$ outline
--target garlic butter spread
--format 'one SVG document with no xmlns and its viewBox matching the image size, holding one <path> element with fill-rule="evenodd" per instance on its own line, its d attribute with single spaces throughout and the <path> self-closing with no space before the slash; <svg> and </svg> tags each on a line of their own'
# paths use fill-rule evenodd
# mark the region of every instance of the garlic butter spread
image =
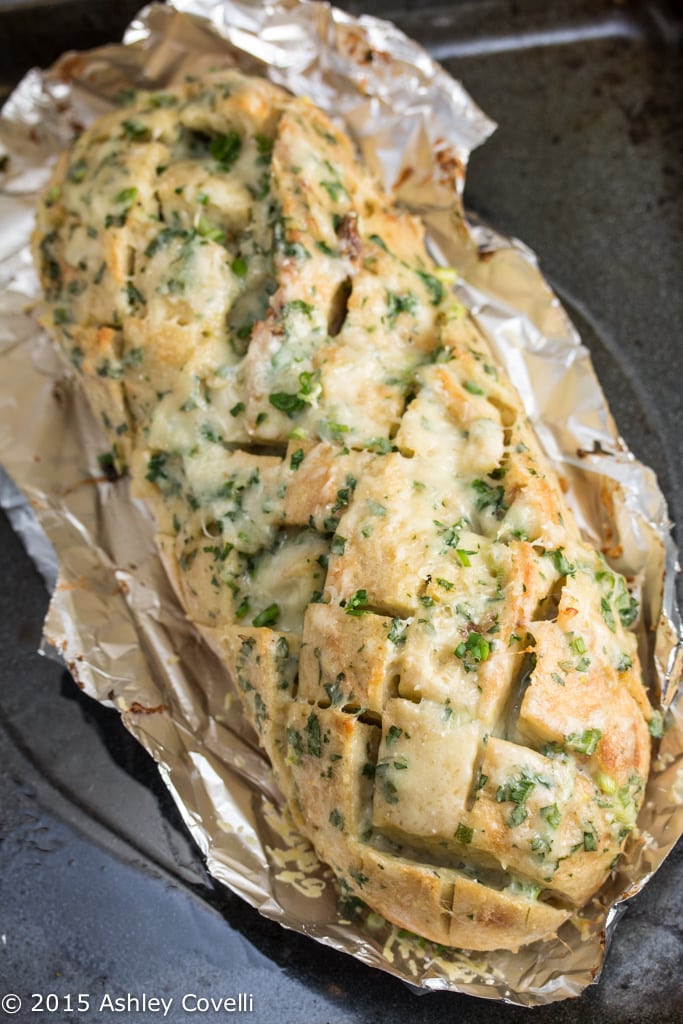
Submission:
<svg viewBox="0 0 683 1024">
<path fill-rule="evenodd" d="M 258 79 L 228 72 L 133 98 L 129 105 L 99 119 L 60 160 L 39 209 L 33 248 L 45 295 L 43 321 L 86 390 L 110 442 L 112 465 L 130 471 L 135 491 L 155 512 L 160 552 L 185 611 L 225 664 L 270 760 L 296 823 L 337 875 L 343 895 L 358 898 L 399 926 L 445 944 L 481 950 L 517 947 L 550 935 L 602 885 L 634 824 L 649 767 L 650 735 L 659 725 L 644 692 L 632 625 L 638 610 L 625 582 L 581 537 L 512 387 L 424 247 L 421 223 L 393 205 L 357 162 L 349 141 L 316 107 Z"/>
</svg>

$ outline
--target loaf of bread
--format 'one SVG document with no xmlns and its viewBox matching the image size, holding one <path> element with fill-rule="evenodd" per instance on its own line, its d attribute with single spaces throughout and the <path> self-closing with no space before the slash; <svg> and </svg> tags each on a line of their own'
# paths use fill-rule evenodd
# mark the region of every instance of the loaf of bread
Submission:
<svg viewBox="0 0 683 1024">
<path fill-rule="evenodd" d="M 441 944 L 479 950 L 510 949 L 550 936 L 603 885 L 636 819 L 649 769 L 651 708 L 643 686 L 632 625 L 638 610 L 623 578 L 582 538 L 513 389 L 466 310 L 453 298 L 449 275 L 426 254 L 421 223 L 390 202 L 359 164 L 347 137 L 313 103 L 238 72 L 224 72 L 163 91 L 143 94 L 94 123 L 59 161 L 38 212 L 33 251 L 45 294 L 43 321 L 83 386 L 109 440 L 111 461 L 155 512 L 160 552 L 181 604 L 218 656 L 238 691 L 298 827 L 336 874 L 342 895 L 357 897 L 393 923 Z"/>
</svg>

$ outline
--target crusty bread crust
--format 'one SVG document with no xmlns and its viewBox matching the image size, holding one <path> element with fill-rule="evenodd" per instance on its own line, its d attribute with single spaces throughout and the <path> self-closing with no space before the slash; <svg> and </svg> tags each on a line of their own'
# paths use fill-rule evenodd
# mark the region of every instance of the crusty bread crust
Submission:
<svg viewBox="0 0 683 1024">
<path fill-rule="evenodd" d="M 157 516 L 159 550 L 182 605 L 230 673 L 298 825 L 337 874 L 343 894 L 358 897 L 396 924 L 444 945 L 508 950 L 550 935 L 601 886 L 635 821 L 649 767 L 648 705 L 631 626 L 637 610 L 624 581 L 584 542 L 507 378 L 426 252 L 420 222 L 392 204 L 357 162 L 350 141 L 314 106 L 258 79 L 229 72 L 138 98 L 93 124 L 58 163 L 39 210 L 33 250 L 45 293 L 44 322 L 81 381 L 111 443 L 112 457 Z"/>
</svg>

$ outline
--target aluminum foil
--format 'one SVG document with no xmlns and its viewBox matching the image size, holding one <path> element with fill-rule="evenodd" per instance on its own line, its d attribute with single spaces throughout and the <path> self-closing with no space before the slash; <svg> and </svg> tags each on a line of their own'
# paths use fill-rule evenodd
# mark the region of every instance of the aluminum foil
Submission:
<svg viewBox="0 0 683 1024">
<path fill-rule="evenodd" d="M 79 685 L 95 698 L 118 707 L 127 727 L 152 755 L 213 875 L 267 916 L 425 989 L 448 989 L 532 1006 L 576 995 L 598 975 L 608 938 L 626 898 L 640 889 L 683 832 L 683 734 L 681 626 L 673 592 L 676 563 L 665 503 L 652 472 L 633 458 L 622 442 L 581 341 L 525 246 L 465 220 L 460 201 L 468 155 L 494 128 L 458 83 L 392 25 L 368 16 L 355 19 L 324 4 L 279 0 L 263 4 L 232 0 L 177 0 L 143 9 L 120 44 L 62 57 L 48 73 L 30 72 L 7 102 L 0 128 L 0 257 L 0 458 L 8 475 L 0 480 L 1 500 L 53 594 L 45 626 L 46 645 L 67 663 Z M 561 931 L 557 940 L 510 953 L 477 954 L 439 949 L 400 932 L 373 914 L 356 916 L 338 901 L 332 876 L 289 823 L 267 766 L 223 669 L 194 632 L 178 606 L 155 551 L 149 512 L 129 497 L 126 480 L 111 483 L 99 474 L 97 456 L 107 445 L 82 395 L 32 316 L 39 289 L 27 246 L 36 198 L 55 156 L 90 121 L 130 88 L 158 88 L 209 69 L 233 64 L 265 75 L 296 93 L 305 93 L 349 128 L 365 160 L 389 191 L 425 218 L 434 255 L 461 272 L 456 288 L 515 383 L 542 442 L 567 486 L 571 503 L 585 533 L 620 570 L 636 581 L 642 601 L 640 636 L 647 681 L 668 710 L 642 813 L 624 859 L 597 898 Z"/>
</svg>

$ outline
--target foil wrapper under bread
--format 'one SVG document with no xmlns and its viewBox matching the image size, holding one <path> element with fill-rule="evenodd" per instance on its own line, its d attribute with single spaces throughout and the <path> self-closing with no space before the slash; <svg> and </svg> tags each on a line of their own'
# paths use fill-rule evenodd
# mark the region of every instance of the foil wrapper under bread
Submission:
<svg viewBox="0 0 683 1024">
<path fill-rule="evenodd" d="M 88 694 L 119 709 L 127 727 L 153 757 L 213 875 L 269 917 L 425 989 L 447 989 L 530 1006 L 577 995 L 598 976 L 608 938 L 628 897 L 640 889 L 683 833 L 683 727 L 681 626 L 675 601 L 676 560 L 665 503 L 652 472 L 633 458 L 620 438 L 586 351 L 527 248 L 463 217 L 461 198 L 468 155 L 495 128 L 457 82 L 391 24 L 369 17 L 353 18 L 325 4 L 277 0 L 264 5 L 230 0 L 179 0 L 143 9 L 120 44 L 62 57 L 49 72 L 31 71 L 7 102 L 0 125 L 0 156 L 9 155 L 0 183 L 0 459 L 8 473 L 0 481 L 0 499 L 53 595 L 45 627 L 46 645 L 59 654 Z M 32 315 L 40 292 L 27 247 L 36 199 L 56 156 L 80 130 L 130 89 L 157 88 L 230 64 L 259 73 L 298 94 L 306 94 L 348 128 L 366 162 L 387 189 L 425 219 L 431 249 L 439 261 L 458 268 L 457 297 L 469 308 L 524 400 L 528 415 L 561 478 L 584 533 L 637 587 L 642 607 L 639 630 L 646 680 L 666 711 L 664 736 L 656 749 L 646 800 L 624 857 L 600 894 L 551 941 L 510 953 L 479 954 L 441 949 L 400 932 L 373 914 L 356 916 L 339 903 L 332 875 L 289 824 L 268 766 L 242 714 L 238 697 L 221 666 L 192 629 L 176 601 L 154 547 L 151 514 L 130 497 L 126 481 L 108 482 L 96 460 L 107 446 L 83 396 Z"/>
</svg>

